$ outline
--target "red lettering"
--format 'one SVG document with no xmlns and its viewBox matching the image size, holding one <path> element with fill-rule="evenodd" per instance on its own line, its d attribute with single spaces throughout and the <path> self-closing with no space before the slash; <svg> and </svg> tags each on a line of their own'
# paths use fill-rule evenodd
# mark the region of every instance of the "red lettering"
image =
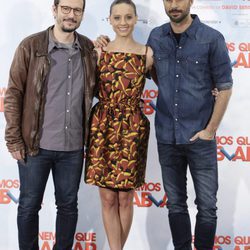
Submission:
<svg viewBox="0 0 250 250">
<path fill-rule="evenodd" d="M 233 137 L 231 136 L 225 137 L 227 136 L 216 136 L 216 138 L 217 144 L 222 145 L 232 145 L 233 143 Z"/>
<path fill-rule="evenodd" d="M 237 68 L 239 67 L 250 68 L 250 54 L 249 52 L 246 56 L 243 52 L 241 53 L 239 53 L 237 60 L 237 64 L 233 67 Z M 248 54 L 248 58 L 246 58 L 247 56 Z"/>
<path fill-rule="evenodd" d="M 76 250 L 97 250 L 97 248 L 96 243 L 92 242 L 86 242 L 85 244 L 85 248 L 83 248 L 82 244 L 80 242 L 76 242 L 73 249 Z"/>
<path fill-rule="evenodd" d="M 44 241 L 42 246 L 41 249 L 42 250 L 51 250 L 51 248 L 48 241 Z"/>
<path fill-rule="evenodd" d="M 224 160 L 225 156 L 224 155 L 220 150 L 222 150 L 220 149 L 224 147 L 221 146 L 217 146 L 217 160 L 220 161 Z"/>
<path fill-rule="evenodd" d="M 10 180 L 1 180 L 0 183 L 0 188 L 5 188 L 9 189 L 14 188 L 19 188 L 20 184 L 19 185 L 19 180 L 12 180 L 8 179 Z"/>
<path fill-rule="evenodd" d="M 161 184 L 160 183 L 156 183 L 155 186 L 155 191 L 159 192 L 160 190 L 161 192 Z"/>
<path fill-rule="evenodd" d="M 158 94 L 158 90 L 153 90 L 153 89 L 151 90 L 147 89 L 143 92 L 142 97 L 144 99 L 153 99 L 157 98 Z"/>
<path fill-rule="evenodd" d="M 236 149 L 235 156 L 233 159 L 233 161 L 239 160 L 246 161 L 247 161 L 247 160 L 242 147 L 239 147 Z"/>
<path fill-rule="evenodd" d="M 215 244 L 222 245 L 227 244 L 227 245 L 231 244 L 231 237 L 229 236 L 216 236 L 215 239 Z"/>
<path fill-rule="evenodd" d="M 10 190 L 4 189 L 0 189 L 0 204 L 9 204 L 11 201 L 10 197 L 7 195 L 7 192 Z"/>
<path fill-rule="evenodd" d="M 77 233 L 75 237 L 77 241 L 96 241 L 96 233 Z"/>
<path fill-rule="evenodd" d="M 235 43 L 231 42 L 229 43 L 227 43 L 227 47 L 230 52 L 236 51 L 235 50 Z"/>
<path fill-rule="evenodd" d="M 235 244 L 240 245 L 249 245 L 250 243 L 250 236 L 246 237 L 248 236 L 236 236 L 234 240 Z"/>
<path fill-rule="evenodd" d="M 144 184 L 144 185 L 136 189 L 138 191 L 146 191 L 147 187 L 147 184 Z"/>
<path fill-rule="evenodd" d="M 240 145 L 250 145 L 250 142 L 249 137 L 245 137 L 241 136 L 237 138 L 237 144 Z"/>
<path fill-rule="evenodd" d="M 147 191 L 151 191 L 151 192 L 155 190 L 155 184 L 154 183 L 151 183 L 147 184 Z"/>
<path fill-rule="evenodd" d="M 154 111 L 153 106 L 152 108 L 150 104 L 151 100 L 149 99 L 144 99 L 144 102 L 143 111 L 145 115 L 150 115 L 154 113 Z"/>
<path fill-rule="evenodd" d="M 76 250 L 83 250 L 83 249 L 80 242 L 76 242 L 76 243 L 73 249 Z"/>
<path fill-rule="evenodd" d="M 250 43 L 240 43 L 239 45 L 239 49 L 241 52 L 245 52 L 250 51 Z"/>
<path fill-rule="evenodd" d="M 140 197 L 136 191 L 134 195 L 134 200 L 133 204 L 139 207 L 150 207 L 152 205 L 152 201 L 148 198 L 148 194 L 149 195 L 151 194 L 148 192 L 141 192 L 141 200 Z"/>
<path fill-rule="evenodd" d="M 238 5 L 222 5 L 222 9 L 238 9 Z"/>
<path fill-rule="evenodd" d="M 142 186 L 136 189 L 138 191 L 148 191 L 152 192 L 153 191 L 157 191 L 157 192 L 161 191 L 161 184 L 159 183 L 154 183 L 150 182 L 152 183 L 146 183 Z"/>
<path fill-rule="evenodd" d="M 55 241 L 55 234 L 51 232 L 40 232 L 39 235 L 40 239 L 44 241 L 51 241 L 51 240 Z"/>
<path fill-rule="evenodd" d="M 234 248 L 234 250 L 250 250 L 250 246 L 242 246 L 244 248 L 240 248 L 242 247 L 238 245 L 237 244 Z"/>
<path fill-rule="evenodd" d="M 96 250 L 97 248 L 96 244 L 92 242 L 87 242 L 85 246 L 85 250 Z"/>
</svg>

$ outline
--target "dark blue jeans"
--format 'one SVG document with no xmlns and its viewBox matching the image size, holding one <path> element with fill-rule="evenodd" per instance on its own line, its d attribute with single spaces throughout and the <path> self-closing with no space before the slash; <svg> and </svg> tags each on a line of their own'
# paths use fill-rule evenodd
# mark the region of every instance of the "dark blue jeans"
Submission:
<svg viewBox="0 0 250 250">
<path fill-rule="evenodd" d="M 55 196 L 57 209 L 56 228 L 56 243 L 53 249 L 60 250 L 68 250 L 72 248 L 78 215 L 77 202 L 77 195 L 82 172 L 83 162 L 83 150 L 67 152 L 63 152 L 40 149 L 38 155 L 32 157 L 28 155 L 25 164 L 19 161 L 18 161 L 20 180 L 20 194 L 17 219 L 18 227 L 19 246 L 20 250 L 38 250 L 39 248 L 38 240 L 39 226 L 39 220 L 38 213 L 41 207 L 46 184 L 51 170 L 52 170 L 53 179 L 55 190 Z"/>
<path fill-rule="evenodd" d="M 197 206 L 198 212 L 196 217 L 195 234 L 194 244 L 197 250 L 211 250 L 213 249 L 217 220 L 216 211 L 217 209 L 216 204 L 217 200 L 218 180 L 217 155 L 216 141 L 202 140 L 199 139 L 192 144 L 180 145 L 163 144 L 158 143 L 159 160 L 161 165 L 164 188 L 168 198 L 167 206 L 169 211 L 169 221 L 175 250 L 191 250 L 192 236 L 190 219 L 186 202 L 187 200 L 187 166 L 189 166 L 190 172 L 193 180 L 196 196 L 195 203 Z"/>
</svg>

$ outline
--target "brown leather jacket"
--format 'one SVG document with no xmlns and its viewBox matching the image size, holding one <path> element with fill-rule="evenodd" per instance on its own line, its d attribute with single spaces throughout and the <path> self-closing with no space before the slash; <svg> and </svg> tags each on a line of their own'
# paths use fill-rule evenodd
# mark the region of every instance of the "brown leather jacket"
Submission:
<svg viewBox="0 0 250 250">
<path fill-rule="evenodd" d="M 5 137 L 8 149 L 11 152 L 23 150 L 30 155 L 36 155 L 39 149 L 39 145 L 41 128 L 43 122 L 46 91 L 45 80 L 50 68 L 50 61 L 48 55 L 49 31 L 51 27 L 46 30 L 32 35 L 24 39 L 20 44 L 17 49 L 11 66 L 8 86 L 5 97 L 4 104 L 4 112 L 7 124 L 6 127 Z M 82 61 L 84 69 L 84 97 L 83 108 L 84 116 L 83 127 L 85 131 L 85 142 L 88 135 L 89 121 L 90 112 L 96 84 L 96 54 L 93 50 L 93 45 L 91 41 L 84 36 L 77 34 L 81 49 Z"/>
</svg>

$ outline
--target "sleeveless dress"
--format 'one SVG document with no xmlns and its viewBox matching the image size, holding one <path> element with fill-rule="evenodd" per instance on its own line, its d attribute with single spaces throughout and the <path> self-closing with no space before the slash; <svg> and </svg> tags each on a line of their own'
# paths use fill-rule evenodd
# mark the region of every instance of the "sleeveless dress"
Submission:
<svg viewBox="0 0 250 250">
<path fill-rule="evenodd" d="M 85 181 L 86 183 L 108 188 L 122 190 L 128 190 L 137 188 L 145 183 L 145 173 L 150 125 L 148 120 L 142 111 L 140 105 L 141 97 L 145 82 L 146 55 L 141 55 L 130 53 L 101 51 L 98 69 L 99 71 L 99 102 L 93 107 L 90 127 L 89 144 L 87 149 L 85 169 Z"/>
</svg>

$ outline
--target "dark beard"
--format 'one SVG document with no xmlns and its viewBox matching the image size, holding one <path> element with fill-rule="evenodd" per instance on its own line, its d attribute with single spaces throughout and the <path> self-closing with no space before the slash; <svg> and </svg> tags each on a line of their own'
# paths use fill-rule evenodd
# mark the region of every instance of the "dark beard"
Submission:
<svg viewBox="0 0 250 250">
<path fill-rule="evenodd" d="M 172 22 L 176 23 L 180 23 L 185 19 L 187 19 L 185 18 L 189 15 L 190 11 L 191 10 L 188 11 L 178 18 L 175 18 L 171 16 L 171 11 L 170 13 L 166 13 Z"/>
<path fill-rule="evenodd" d="M 70 33 L 75 31 L 79 26 L 79 25 L 75 27 L 71 28 L 65 28 L 63 24 L 62 26 L 62 31 L 67 32 L 65 33 Z M 69 18 L 70 19 L 64 19 L 64 21 L 68 21 L 67 20 L 72 22 L 76 24 L 78 23 L 74 20 Z"/>
<path fill-rule="evenodd" d="M 74 32 L 77 28 L 73 28 L 69 29 L 69 28 L 62 27 L 62 31 L 68 33 Z"/>
</svg>

